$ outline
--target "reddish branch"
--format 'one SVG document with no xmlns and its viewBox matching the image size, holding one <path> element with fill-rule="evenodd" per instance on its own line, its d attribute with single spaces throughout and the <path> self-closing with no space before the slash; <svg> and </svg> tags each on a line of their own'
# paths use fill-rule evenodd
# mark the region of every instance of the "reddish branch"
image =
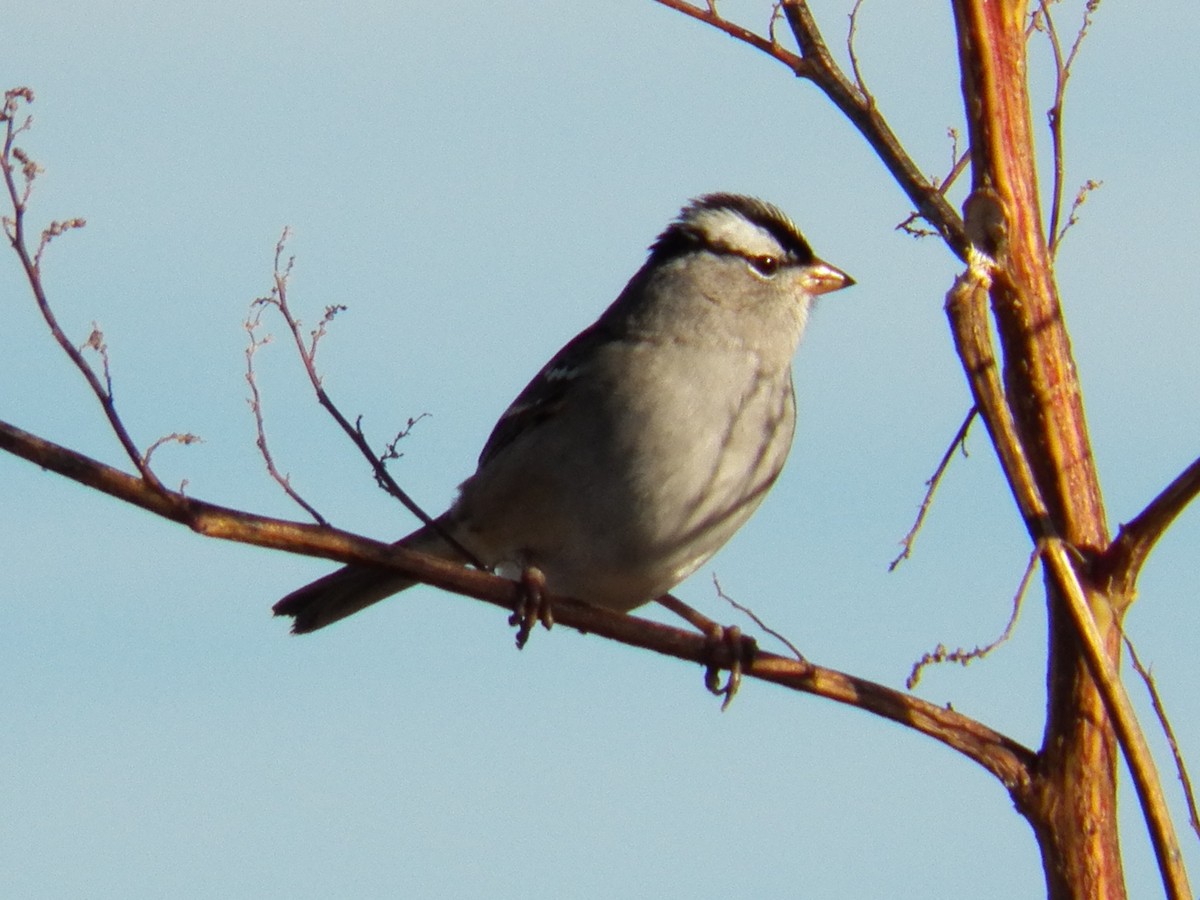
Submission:
<svg viewBox="0 0 1200 900">
<path fill-rule="evenodd" d="M 144 480 L 0 421 L 0 448 L 56 473 L 188 527 L 201 535 L 345 562 L 385 566 L 446 590 L 514 611 L 524 598 L 520 587 L 509 580 L 332 528 L 259 516 L 150 487 Z M 983 766 L 1005 785 L 1019 804 L 1027 802 L 1033 753 L 1018 743 L 961 714 L 867 680 L 791 658 L 760 652 L 744 670 L 744 675 L 860 708 L 931 736 Z M 562 598 L 554 598 L 555 621 L 561 625 L 695 663 L 729 667 L 728 649 L 713 645 L 704 635 Z"/>
<path fill-rule="evenodd" d="M 799 47 L 799 56 L 785 49 L 726 21 L 711 2 L 702 7 L 675 0 L 658 0 L 762 50 L 818 86 L 860 130 L 927 221 L 939 230 L 952 250 L 970 263 L 968 275 L 951 293 L 946 306 L 965 371 L 1030 535 L 1046 561 L 1052 622 L 1048 714 L 1035 805 L 1024 809 L 1040 838 L 1051 897 L 1124 897 L 1115 823 L 1115 741 L 1112 720 L 1129 759 L 1169 896 L 1183 898 L 1190 893 L 1152 762 L 1113 664 L 1119 650 L 1117 622 L 1131 598 L 1140 566 L 1163 531 L 1200 490 L 1200 459 L 1110 543 L 1100 488 L 1089 441 L 1080 388 L 1052 272 L 1052 248 L 1062 237 L 1063 100 L 1070 69 L 1098 2 L 1089 0 L 1082 25 L 1070 52 L 1064 55 L 1044 1 L 1041 8 L 1057 66 L 1056 94 L 1050 117 L 1056 171 L 1049 243 L 1042 228 L 1026 80 L 1026 5 L 1015 0 L 953 0 L 970 134 L 973 189 L 965 226 L 899 147 L 864 83 L 852 46 L 858 6 L 851 15 L 851 80 L 834 64 L 805 1 L 782 0 L 781 7 Z M 994 359 L 987 306 L 990 301 L 1000 340 L 1001 358 Z"/>
</svg>

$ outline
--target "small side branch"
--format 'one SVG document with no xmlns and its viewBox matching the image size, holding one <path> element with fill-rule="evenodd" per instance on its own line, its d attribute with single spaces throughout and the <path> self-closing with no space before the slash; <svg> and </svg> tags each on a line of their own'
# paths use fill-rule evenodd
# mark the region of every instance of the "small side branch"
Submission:
<svg viewBox="0 0 1200 900">
<path fill-rule="evenodd" d="M 461 557 L 480 569 L 486 568 L 476 557 L 426 513 L 392 477 L 386 468 L 386 460 L 394 455 L 394 441 L 383 457 L 375 454 L 362 429 L 360 420 L 352 425 L 325 390 L 315 362 L 319 343 L 326 333 L 328 325 L 338 313 L 344 311 L 345 307 L 338 305 L 327 307 L 321 320 L 306 343 L 299 320 L 294 316 L 288 302 L 288 281 L 295 260 L 290 257 L 283 263 L 283 256 L 291 231 L 285 227 L 276 246 L 274 262 L 274 286 L 269 296 L 260 298 L 255 303 L 276 307 L 283 317 L 318 401 L 358 449 L 371 466 L 378 484 L 398 500 L 425 525 L 431 528 L 452 546 Z"/>
<path fill-rule="evenodd" d="M 1090 0 L 1086 6 L 1083 20 L 1070 50 L 1065 55 L 1050 10 L 1050 0 L 1039 0 L 1039 8 L 1031 23 L 1031 31 L 1043 25 L 1050 43 L 1056 71 L 1055 95 L 1047 116 L 1051 137 L 1054 172 L 1050 221 L 1048 226 L 1049 250 L 1053 257 L 1066 233 L 1077 221 L 1076 213 L 1088 194 L 1099 186 L 1099 182 L 1089 181 L 1077 194 L 1065 224 L 1060 226 L 1063 205 L 1065 162 L 1065 149 L 1063 131 L 1063 118 L 1066 90 L 1074 62 L 1091 25 L 1093 16 L 1100 0 Z"/>
<path fill-rule="evenodd" d="M 1197 458 L 1132 520 L 1121 527 L 1117 536 L 1097 563 L 1097 572 L 1110 584 L 1113 595 L 1131 600 L 1141 568 L 1156 544 L 1179 515 L 1200 493 L 1200 458 Z"/>
<path fill-rule="evenodd" d="M 900 563 L 910 557 L 916 538 L 931 507 L 934 495 L 949 464 L 956 450 L 961 447 L 965 457 L 966 453 L 965 440 L 970 427 L 978 411 L 974 405 L 968 413 L 933 474 L 926 482 L 927 489 L 913 525 L 902 540 L 902 552 L 889 564 L 888 571 L 893 572 Z"/>
<path fill-rule="evenodd" d="M 1010 617 L 1001 635 L 985 646 L 977 646 L 971 650 L 961 648 L 951 651 L 941 644 L 933 651 L 925 654 L 913 667 L 906 681 L 906 687 L 910 690 L 915 688 L 924 669 L 929 665 L 947 662 L 953 662 L 965 666 L 976 660 L 987 656 L 1010 639 L 1017 623 L 1024 598 L 1040 557 L 1040 550 L 1035 547 L 1030 556 L 1019 586 L 1013 599 Z"/>
<path fill-rule="evenodd" d="M 247 400 L 255 421 L 256 431 L 256 445 L 271 477 L 292 500 L 309 514 L 319 525 L 328 525 L 327 520 L 292 487 L 289 476 L 279 471 L 276 465 L 267 440 L 261 394 L 258 387 L 254 363 L 254 358 L 258 350 L 271 341 L 270 335 L 259 338 L 256 333 L 260 322 L 260 315 L 255 315 L 248 318 L 244 325 L 248 335 L 248 344 L 245 351 L 246 367 L 245 376 L 251 395 Z"/>
<path fill-rule="evenodd" d="M 968 244 L 962 220 L 941 191 L 929 181 L 907 153 L 870 96 L 857 81 L 847 76 L 835 62 L 808 6 L 803 0 L 781 0 L 775 9 L 781 10 L 801 52 L 797 54 L 781 46 L 774 36 L 776 13 L 772 14 L 768 38 L 757 34 L 722 17 L 712 1 L 702 6 L 680 0 L 653 0 L 660 4 L 711 26 L 734 38 L 752 46 L 787 66 L 798 77 L 808 79 L 822 91 L 861 133 L 905 192 L 921 217 L 935 227 L 951 249 L 964 259 Z"/>
<path fill-rule="evenodd" d="M 83 227 L 86 221 L 78 218 L 51 223 L 42 233 L 35 253 L 29 251 L 26 223 L 27 204 L 40 168 L 15 142 L 18 135 L 28 130 L 32 120 L 27 117 L 18 123 L 18 113 L 22 103 L 33 103 L 33 92 L 26 87 L 6 91 L 4 105 L 0 112 L 0 121 L 4 126 L 4 139 L 0 154 L 0 168 L 13 216 L 4 219 L 6 233 L 20 263 L 36 304 L 54 340 L 85 379 L 97 399 L 112 430 L 130 460 L 148 485 L 158 490 L 166 490 L 149 467 L 148 455 L 140 452 L 117 411 L 108 370 L 107 356 L 98 329 L 94 325 L 92 334 L 82 347 L 94 346 L 101 353 L 104 366 L 104 381 L 89 365 L 82 352 L 67 336 L 51 307 L 43 286 L 41 268 L 43 254 L 51 241 L 67 231 Z"/>
<path fill-rule="evenodd" d="M 714 2 L 710 2 L 704 7 L 697 6 L 684 0 L 654 0 L 659 4 L 709 25 L 740 41 L 744 42 L 788 66 L 798 75 L 802 76 L 807 65 L 801 57 L 779 44 L 774 37 L 774 25 L 779 9 L 773 10 L 768 37 L 764 37 L 721 16 L 718 11 Z"/>
</svg>

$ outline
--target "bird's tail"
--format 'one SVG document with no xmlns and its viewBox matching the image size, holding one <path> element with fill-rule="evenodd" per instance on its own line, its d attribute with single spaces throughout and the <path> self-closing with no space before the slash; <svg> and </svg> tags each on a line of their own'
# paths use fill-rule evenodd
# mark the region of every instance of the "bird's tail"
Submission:
<svg viewBox="0 0 1200 900">
<path fill-rule="evenodd" d="M 351 564 L 293 591 L 273 606 L 274 615 L 293 617 L 292 633 L 297 634 L 312 632 L 357 612 L 415 584 L 413 579 L 398 573 L 366 565 Z M 446 541 L 430 528 L 423 527 L 399 541 L 396 545 L 452 560 L 461 560 L 460 556 Z"/>
</svg>

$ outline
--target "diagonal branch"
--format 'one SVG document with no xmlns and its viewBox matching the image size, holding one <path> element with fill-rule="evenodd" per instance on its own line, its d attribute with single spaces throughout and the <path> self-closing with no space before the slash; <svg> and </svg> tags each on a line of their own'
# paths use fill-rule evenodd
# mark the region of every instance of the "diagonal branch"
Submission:
<svg viewBox="0 0 1200 900">
<path fill-rule="evenodd" d="M 1048 539 L 1044 544 L 1044 559 L 1047 566 L 1057 577 L 1067 606 L 1085 649 L 1084 658 L 1105 702 L 1127 762 L 1144 815 L 1166 894 L 1172 900 L 1191 900 L 1194 896 L 1191 891 L 1180 847 L 1153 758 L 1127 692 L 1107 652 L 1087 595 L 1080 582 L 1071 559 L 1073 549 L 1060 539 Z"/>
<path fill-rule="evenodd" d="M 1176 773 L 1181 785 L 1192 829 L 1200 838 L 1200 810 L 1197 805 L 1194 789 L 1176 734 L 1152 673 L 1142 662 L 1133 643 L 1125 633 L 1122 640 L 1129 654 L 1130 662 L 1146 688 L 1161 729 L 1170 749 L 1176 768 Z"/>
<path fill-rule="evenodd" d="M 337 529 L 259 516 L 195 499 L 179 493 L 151 489 L 143 480 L 0 421 L 0 448 L 49 470 L 185 526 L 205 536 L 345 562 L 383 566 L 437 587 L 511 610 L 524 601 L 523 588 L 512 581 Z M 869 711 L 931 737 L 978 763 L 1002 782 L 1020 806 L 1028 803 L 1034 754 L 1019 743 L 958 712 L 854 676 L 791 658 L 760 651 L 744 671 L 744 675 Z M 683 660 L 728 668 L 732 662 L 728 648 L 715 647 L 704 635 L 562 598 L 554 598 L 555 621 L 561 625 Z"/>
<path fill-rule="evenodd" d="M 1041 549 L 1044 563 L 1066 606 L 1083 647 L 1083 658 L 1109 712 L 1132 776 L 1169 897 L 1180 900 L 1191 896 L 1173 824 L 1170 818 L 1155 765 L 1127 693 L 1104 644 L 1084 584 L 1069 554 L 1077 552 L 1055 534 L 1054 526 L 1022 448 L 1008 403 L 1005 399 L 992 349 L 986 306 L 992 274 L 986 261 L 970 266 L 948 294 L 946 306 L 956 344 L 977 405 L 988 428 L 1017 503 L 1031 535 Z M 988 196 L 979 193 L 973 198 L 976 206 L 990 207 Z"/>
<path fill-rule="evenodd" d="M 1200 493 L 1200 457 L 1194 461 L 1156 497 L 1141 513 L 1120 528 L 1117 536 L 1097 563 L 1098 575 L 1112 584 L 1111 591 L 1116 596 L 1132 599 L 1140 570 L 1157 542 L 1178 516 Z"/>
<path fill-rule="evenodd" d="M 316 356 L 318 345 L 333 317 L 346 307 L 332 306 L 327 308 L 324 316 L 306 345 L 299 320 L 293 315 L 288 298 L 288 284 L 294 261 L 291 257 L 281 266 L 283 255 L 291 230 L 285 227 L 276 245 L 273 275 L 274 285 L 269 296 L 257 299 L 256 304 L 274 306 L 281 314 L 290 333 L 305 371 L 319 403 L 335 421 L 371 466 L 378 485 L 398 500 L 426 526 L 430 528 L 458 552 L 461 557 L 479 569 L 487 568 L 466 548 L 423 509 L 392 477 L 385 463 L 387 456 L 381 457 L 371 447 L 361 427 L 361 417 L 353 426 L 324 389 L 323 381 L 316 367 Z M 394 452 L 395 441 L 389 451 Z"/>
<path fill-rule="evenodd" d="M 740 41 L 746 43 L 783 63 L 793 70 L 798 76 L 805 77 L 806 63 L 801 57 L 783 47 L 772 36 L 764 37 L 721 16 L 718 12 L 714 3 L 710 3 L 704 7 L 698 7 L 684 0 L 654 0 L 659 4 L 709 25 Z"/>
<path fill-rule="evenodd" d="M 799 55 L 787 50 L 771 37 L 764 37 L 726 19 L 718 13 L 713 3 L 700 6 L 681 0 L 653 0 L 661 5 L 703 22 L 765 53 L 785 65 L 798 77 L 809 80 L 823 92 L 859 131 L 879 157 L 921 216 L 933 225 L 956 254 L 965 259 L 967 243 L 961 218 L 940 189 L 926 177 L 908 154 L 869 94 L 836 64 L 808 6 L 803 0 L 781 0 L 779 5 L 800 49 Z"/>
<path fill-rule="evenodd" d="M 783 10 L 807 67 L 796 75 L 807 78 L 819 87 L 865 138 L 922 216 L 935 227 L 952 250 L 961 258 L 965 258 L 967 243 L 962 220 L 941 191 L 928 180 L 905 150 L 870 96 L 864 94 L 852 80 L 837 66 L 806 2 L 802 0 L 783 0 Z"/>
<path fill-rule="evenodd" d="M 932 475 L 926 482 L 926 491 L 913 525 L 901 541 L 902 550 L 899 555 L 892 560 L 888 567 L 888 572 L 893 572 L 902 562 L 910 557 L 918 534 L 931 507 L 936 492 L 955 452 L 961 447 L 964 456 L 967 455 L 965 443 L 970 426 L 978 412 L 977 408 L 972 406 Z"/>
</svg>

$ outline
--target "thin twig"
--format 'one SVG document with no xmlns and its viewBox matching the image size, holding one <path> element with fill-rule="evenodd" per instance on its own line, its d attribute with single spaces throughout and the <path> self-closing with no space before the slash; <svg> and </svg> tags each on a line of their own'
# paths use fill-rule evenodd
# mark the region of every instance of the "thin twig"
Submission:
<svg viewBox="0 0 1200 900">
<path fill-rule="evenodd" d="M 184 433 L 174 432 L 157 439 L 148 447 L 144 454 L 144 461 L 148 467 L 151 457 L 158 448 L 168 443 L 174 443 L 182 445 L 189 445 L 202 442 L 200 437 L 191 433 Z"/>
<path fill-rule="evenodd" d="M 849 23 L 847 35 L 847 49 L 855 82 L 864 99 L 871 107 L 875 107 L 875 99 L 866 86 L 860 67 L 855 45 L 859 12 L 864 0 L 856 0 L 849 14 Z"/>
<path fill-rule="evenodd" d="M 924 669 L 931 664 L 946 662 L 955 662 L 965 666 L 976 660 L 987 656 L 1010 639 L 1015 629 L 1024 597 L 1030 584 L 1040 556 L 1040 551 L 1036 546 L 1031 553 L 1017 591 L 1013 598 L 1010 617 L 1001 635 L 987 645 L 969 650 L 962 648 L 951 651 L 940 643 L 934 651 L 927 653 L 914 665 L 906 682 L 906 686 L 910 691 L 917 685 Z"/>
<path fill-rule="evenodd" d="M 1099 180 L 1089 179 L 1079 188 L 1073 201 L 1066 221 L 1062 226 L 1054 240 L 1053 249 L 1056 253 L 1059 248 L 1066 235 L 1079 221 L 1079 211 L 1092 192 L 1103 186 L 1104 182 Z"/>
<path fill-rule="evenodd" d="M 962 174 L 966 171 L 971 159 L 971 152 L 969 147 L 963 152 L 959 154 L 959 134 L 957 129 L 951 127 L 946 130 L 952 142 L 952 163 L 947 175 L 939 181 L 934 182 L 939 192 L 944 196 Z M 915 237 L 921 238 L 938 234 L 915 225 L 916 220 L 923 218 L 921 213 L 914 211 L 904 220 L 896 226 L 894 230 L 901 230 Z"/>
<path fill-rule="evenodd" d="M 780 45 L 775 38 L 774 26 L 781 3 L 777 3 L 772 11 L 772 16 L 768 26 L 768 37 L 764 37 L 721 16 L 717 10 L 715 3 L 709 2 L 703 8 L 682 0 L 653 0 L 659 4 L 714 27 L 728 35 L 753 47 L 776 59 L 789 67 L 798 75 L 802 75 L 806 67 L 804 59 Z"/>
<path fill-rule="evenodd" d="M 20 102 L 33 103 L 33 94 L 28 88 L 17 88 L 6 92 L 0 119 L 5 124 L 5 139 L 0 154 L 0 166 L 13 215 L 5 218 L 6 232 L 22 267 L 36 304 L 55 341 L 83 376 L 100 404 L 112 430 L 129 458 L 147 484 L 158 490 L 166 490 L 150 468 L 146 456 L 139 451 L 117 411 L 110 381 L 103 383 L 62 329 L 50 305 L 42 283 L 40 266 L 42 253 L 54 237 L 68 230 L 83 227 L 84 219 L 74 219 L 52 224 L 43 232 L 36 255 L 29 252 L 25 224 L 27 205 L 39 169 L 29 156 L 13 143 L 17 135 L 27 130 L 31 121 L 28 117 L 20 126 L 15 123 Z M 18 189 L 14 158 L 19 164 L 23 185 Z"/>
<path fill-rule="evenodd" d="M 962 447 L 963 456 L 967 455 L 965 440 L 971 424 L 979 411 L 973 406 L 968 413 L 949 446 L 945 452 L 932 476 L 925 482 L 927 489 L 913 525 L 902 540 L 902 552 L 889 564 L 888 571 L 893 572 L 901 562 L 910 557 L 914 543 L 930 508 L 936 491 L 956 449 Z"/>
<path fill-rule="evenodd" d="M 1052 255 L 1055 251 L 1059 229 L 1058 223 L 1061 211 L 1065 162 L 1063 141 L 1062 118 L 1064 97 L 1069 74 L 1053 19 L 1050 13 L 1048 0 L 1040 0 L 1040 8 L 1054 59 L 1056 73 L 1054 101 L 1047 114 L 1052 141 L 1053 171 L 1053 182 L 1050 220 L 1048 230 L 1050 238 L 1049 248 Z"/>
<path fill-rule="evenodd" d="M 377 482 L 382 488 L 398 500 L 424 524 L 445 540 L 466 561 L 477 568 L 486 569 L 485 565 L 434 519 L 426 513 L 392 477 L 388 471 L 384 459 L 374 452 L 361 427 L 361 417 L 357 424 L 351 424 L 327 393 L 316 367 L 316 356 L 320 340 L 325 336 L 328 324 L 345 307 L 338 305 L 326 307 L 322 320 L 311 333 L 307 345 L 302 334 L 301 322 L 293 315 L 288 302 L 288 282 L 295 260 L 291 257 L 281 265 L 286 244 L 290 236 L 290 229 L 285 227 L 276 246 L 273 271 L 274 285 L 269 296 L 257 299 L 256 304 L 273 306 L 278 309 L 290 332 L 307 375 L 319 402 L 359 450 L 371 466 Z"/>
<path fill-rule="evenodd" d="M 1065 95 L 1073 64 L 1092 23 L 1092 18 L 1101 0 L 1090 0 L 1086 5 L 1083 19 L 1070 50 L 1064 55 L 1061 44 L 1047 0 L 1039 0 L 1040 19 L 1044 22 L 1054 61 L 1056 73 L 1054 101 L 1047 114 L 1052 140 L 1053 168 L 1053 182 L 1051 212 L 1048 230 L 1050 252 L 1053 257 L 1066 233 L 1077 221 L 1076 213 L 1088 194 L 1099 186 L 1099 182 L 1089 180 L 1077 194 L 1065 224 L 1059 225 L 1063 202 L 1065 163 L 1065 154 L 1063 130 L 1063 115 Z M 1031 27 L 1036 27 L 1037 17 L 1031 21 Z"/>
<path fill-rule="evenodd" d="M 271 477 L 291 499 L 308 513 L 318 524 L 328 525 L 327 519 L 295 490 L 290 481 L 290 476 L 280 472 L 276 465 L 267 440 L 261 395 L 257 383 L 254 360 L 257 351 L 271 341 L 270 335 L 259 338 L 256 333 L 261 321 L 261 306 L 258 313 L 247 318 L 244 325 L 249 341 L 245 351 L 246 368 L 245 377 L 251 393 L 247 401 L 255 420 L 256 430 L 256 445 Z"/>
<path fill-rule="evenodd" d="M 1172 754 L 1189 813 L 1189 822 L 1196 835 L 1200 838 L 1200 817 L 1192 784 L 1177 738 L 1152 674 L 1142 663 L 1131 640 L 1122 628 L 1122 635 L 1132 666 L 1141 678 L 1150 696 L 1152 705 Z"/>
<path fill-rule="evenodd" d="M 764 632 L 777 640 L 786 647 L 799 662 L 807 662 L 806 658 L 791 641 L 779 632 L 767 625 L 754 611 L 735 600 L 724 592 L 716 574 L 713 574 L 713 584 L 719 598 L 730 604 L 733 608 L 747 616 Z"/>
</svg>

